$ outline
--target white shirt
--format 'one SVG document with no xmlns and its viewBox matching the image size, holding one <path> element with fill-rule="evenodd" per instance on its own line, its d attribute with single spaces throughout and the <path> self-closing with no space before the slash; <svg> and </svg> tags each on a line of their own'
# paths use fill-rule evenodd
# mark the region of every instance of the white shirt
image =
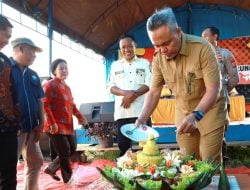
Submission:
<svg viewBox="0 0 250 190">
<path fill-rule="evenodd" d="M 116 86 L 121 89 L 126 90 L 136 90 L 140 88 L 141 86 L 145 85 L 150 86 L 151 78 L 151 73 L 149 67 L 150 66 L 149 62 L 145 59 L 139 58 L 135 56 L 133 60 L 131 62 L 127 62 L 124 58 L 120 60 L 114 62 L 111 67 L 110 75 L 110 79 L 108 85 L 109 92 L 111 87 Z M 144 101 L 145 95 L 145 94 L 138 97 L 131 103 L 130 107 L 126 109 L 122 107 L 121 106 L 123 96 L 116 96 L 115 94 L 115 108 L 114 119 L 117 120 L 123 118 L 127 118 L 138 117 L 142 109 Z"/>
</svg>

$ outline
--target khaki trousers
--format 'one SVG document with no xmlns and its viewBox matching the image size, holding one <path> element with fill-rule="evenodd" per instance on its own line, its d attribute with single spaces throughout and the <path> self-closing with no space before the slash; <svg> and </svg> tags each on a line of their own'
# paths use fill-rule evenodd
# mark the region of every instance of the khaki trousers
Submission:
<svg viewBox="0 0 250 190">
<path fill-rule="evenodd" d="M 24 190 L 39 190 L 38 183 L 39 176 L 40 174 L 40 170 L 43 164 L 43 158 L 41 150 L 39 144 L 34 141 L 34 133 L 33 131 L 29 133 L 24 133 L 19 136 L 18 137 L 18 159 L 22 153 L 22 155 L 25 163 L 24 172 Z"/>
<path fill-rule="evenodd" d="M 215 160 L 221 163 L 222 161 L 222 145 L 224 134 L 224 126 L 221 127 L 216 129 L 207 134 L 203 135 L 200 134 L 199 130 L 198 130 L 190 135 L 186 134 L 177 135 L 177 141 L 182 152 L 187 155 L 191 155 L 195 154 L 197 159 L 200 159 L 204 161 L 204 160 L 211 159 Z"/>
</svg>

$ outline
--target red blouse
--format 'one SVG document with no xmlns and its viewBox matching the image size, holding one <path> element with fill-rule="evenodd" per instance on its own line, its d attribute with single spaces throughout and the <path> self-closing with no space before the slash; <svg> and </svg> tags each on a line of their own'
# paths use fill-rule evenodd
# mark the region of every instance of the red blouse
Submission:
<svg viewBox="0 0 250 190">
<path fill-rule="evenodd" d="M 45 94 L 45 98 L 43 98 L 44 106 L 45 117 L 44 132 L 46 132 L 50 133 L 50 126 L 54 124 L 58 124 L 58 132 L 55 134 L 59 134 L 72 135 L 74 131 L 73 126 L 73 116 L 74 114 L 77 118 L 79 123 L 83 122 L 84 118 L 74 103 L 73 100 L 72 94 L 70 88 L 61 80 L 57 78 L 54 78 L 45 83 L 43 87 L 44 89 Z"/>
</svg>

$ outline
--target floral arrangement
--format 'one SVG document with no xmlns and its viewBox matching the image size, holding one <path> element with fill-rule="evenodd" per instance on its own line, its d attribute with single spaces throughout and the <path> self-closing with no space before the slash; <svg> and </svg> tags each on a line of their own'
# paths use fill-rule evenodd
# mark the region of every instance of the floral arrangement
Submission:
<svg viewBox="0 0 250 190">
<path fill-rule="evenodd" d="M 189 189 L 201 189 L 207 186 L 211 181 L 213 176 L 217 171 L 220 165 L 209 161 L 204 162 L 194 159 L 193 156 L 183 156 L 181 152 L 177 151 L 171 152 L 162 152 L 163 158 L 162 162 L 159 166 L 149 164 L 139 165 L 136 159 L 136 155 L 130 152 L 129 152 L 124 156 L 118 159 L 117 167 L 106 166 L 104 170 L 98 169 L 105 178 L 112 183 L 115 187 L 119 189 L 132 190 L 159 190 L 163 189 L 165 190 L 176 189 L 180 190 Z"/>
<path fill-rule="evenodd" d="M 85 136 L 90 138 L 92 137 L 96 138 L 99 137 L 104 138 L 108 137 L 112 137 L 116 135 L 116 125 L 114 123 L 110 122 L 101 122 L 99 123 L 93 123 L 89 124 L 84 128 L 86 129 Z"/>
</svg>

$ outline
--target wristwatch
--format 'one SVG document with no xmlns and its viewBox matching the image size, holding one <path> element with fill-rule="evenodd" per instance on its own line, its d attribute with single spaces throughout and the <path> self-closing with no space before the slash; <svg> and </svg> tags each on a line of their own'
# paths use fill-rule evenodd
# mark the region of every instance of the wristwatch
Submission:
<svg viewBox="0 0 250 190">
<path fill-rule="evenodd" d="M 192 112 L 194 115 L 197 122 L 199 122 L 204 116 L 204 112 L 200 111 L 192 111 Z"/>
</svg>

